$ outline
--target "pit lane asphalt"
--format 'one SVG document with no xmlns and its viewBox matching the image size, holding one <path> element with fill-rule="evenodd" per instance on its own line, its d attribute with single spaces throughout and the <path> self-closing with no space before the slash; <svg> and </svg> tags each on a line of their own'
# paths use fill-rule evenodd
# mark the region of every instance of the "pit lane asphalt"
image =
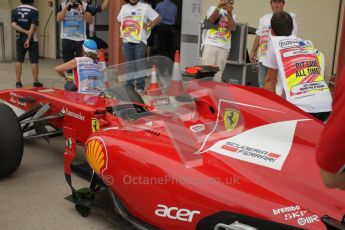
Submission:
<svg viewBox="0 0 345 230">
<path fill-rule="evenodd" d="M 25 142 L 24 153 L 22 162 L 19 168 L 10 178 L 0 179 L 0 228 L 6 230 L 15 230 L 20 229 L 24 230 L 71 229 L 75 230 L 132 229 L 129 225 L 118 219 L 113 222 L 108 220 L 98 212 L 92 212 L 89 217 L 85 218 L 80 216 L 75 209 L 73 204 L 63 198 L 71 194 L 64 177 L 63 168 L 64 138 L 60 137 L 50 139 L 50 144 L 42 139 L 31 140 Z M 40 61 L 39 69 L 40 68 L 39 80 L 46 85 L 53 83 L 55 88 L 62 88 L 64 80 L 57 75 L 53 68 L 57 65 L 63 62 L 60 60 L 44 59 Z M 9 63 L 0 63 L 0 90 L 13 88 L 15 84 L 15 62 Z M 32 78 L 30 65 L 27 59 L 23 67 L 22 81 L 24 86 L 32 86 Z M 74 175 L 72 179 L 76 188 L 89 186 L 86 181 Z M 82 155 L 81 150 L 78 155 Z"/>
</svg>

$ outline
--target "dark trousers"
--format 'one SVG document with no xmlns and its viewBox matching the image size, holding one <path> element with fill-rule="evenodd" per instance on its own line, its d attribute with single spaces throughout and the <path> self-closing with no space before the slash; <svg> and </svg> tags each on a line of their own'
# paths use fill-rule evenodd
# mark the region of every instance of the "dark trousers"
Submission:
<svg viewBox="0 0 345 230">
<path fill-rule="evenodd" d="M 164 56 L 169 57 L 173 62 L 174 60 L 175 46 L 175 27 L 174 25 L 170 25 L 160 24 L 157 28 L 157 38 L 158 54 Z"/>
<path fill-rule="evenodd" d="M 76 57 L 80 57 L 83 55 L 82 51 L 83 51 L 82 47 L 83 43 L 83 41 L 72 41 L 74 40 L 63 39 L 62 42 L 62 49 L 63 59 L 64 63 L 65 63 L 75 58 Z"/>
</svg>

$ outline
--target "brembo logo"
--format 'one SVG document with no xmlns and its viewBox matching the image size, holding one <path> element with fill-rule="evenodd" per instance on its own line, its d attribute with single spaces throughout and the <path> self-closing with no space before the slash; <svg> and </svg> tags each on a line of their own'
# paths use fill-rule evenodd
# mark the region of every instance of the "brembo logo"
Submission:
<svg viewBox="0 0 345 230">
<path fill-rule="evenodd" d="M 176 220 L 187 222 L 192 222 L 193 220 L 194 215 L 200 214 L 200 211 L 193 211 L 183 208 L 180 209 L 176 207 L 169 207 L 165 205 L 159 204 L 158 203 L 157 208 L 154 213 L 158 216 L 171 219 Z"/>
</svg>

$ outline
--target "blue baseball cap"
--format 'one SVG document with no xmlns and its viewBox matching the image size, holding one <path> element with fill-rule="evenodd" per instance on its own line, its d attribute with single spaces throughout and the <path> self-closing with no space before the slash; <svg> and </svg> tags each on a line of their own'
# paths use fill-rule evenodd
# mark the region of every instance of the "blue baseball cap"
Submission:
<svg viewBox="0 0 345 230">
<path fill-rule="evenodd" d="M 90 39 L 86 39 L 83 44 L 84 53 L 85 52 L 89 52 L 97 54 L 97 46 L 96 42 Z"/>
</svg>

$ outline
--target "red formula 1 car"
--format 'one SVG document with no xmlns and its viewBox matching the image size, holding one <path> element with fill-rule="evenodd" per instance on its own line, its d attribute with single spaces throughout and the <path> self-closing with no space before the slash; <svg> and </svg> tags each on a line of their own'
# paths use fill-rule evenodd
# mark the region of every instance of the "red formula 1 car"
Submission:
<svg viewBox="0 0 345 230">
<path fill-rule="evenodd" d="M 65 176 L 72 190 L 72 197 L 79 212 L 86 216 L 91 203 L 100 191 L 108 190 L 117 213 L 121 215 L 139 229 L 326 229 L 344 229 L 343 218 L 345 203 L 342 192 L 325 188 L 320 178 L 314 155 L 323 124 L 276 95 L 261 89 L 208 81 L 201 76 L 183 81 L 176 75 L 170 80 L 174 65 L 160 56 L 147 61 L 143 60 L 111 67 L 106 71 L 110 88 L 99 96 L 93 96 L 49 88 L 5 90 L 0 92 L 0 97 L 4 103 L 0 105 L 0 148 L 0 176 L 4 177 L 16 170 L 20 163 L 23 150 L 23 138 L 44 137 L 63 134 L 66 140 L 65 163 Z M 86 159 L 93 172 L 90 188 L 78 191 L 72 187 L 70 164 L 74 157 L 77 143 L 84 146 Z M 148 63 L 155 63 L 159 77 L 158 85 L 154 82 L 144 99 L 130 88 L 120 86 L 125 80 L 149 76 L 152 68 Z M 136 71 L 137 66 L 146 66 L 145 70 Z M 10 107 L 15 108 L 15 114 Z"/>
</svg>

